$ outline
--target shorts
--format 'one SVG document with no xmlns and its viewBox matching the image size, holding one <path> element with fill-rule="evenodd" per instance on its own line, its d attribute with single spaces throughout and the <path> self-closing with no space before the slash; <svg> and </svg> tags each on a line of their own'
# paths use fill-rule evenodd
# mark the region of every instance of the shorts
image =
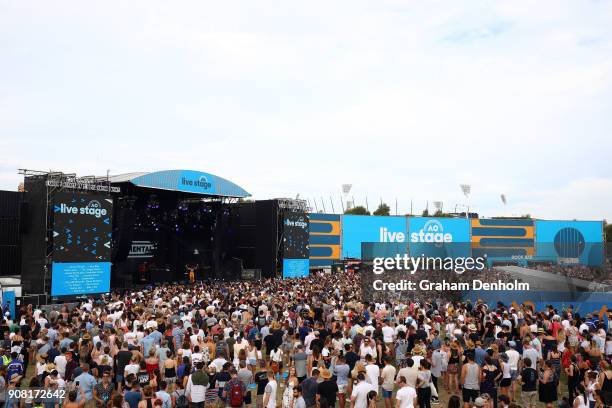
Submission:
<svg viewBox="0 0 612 408">
<path fill-rule="evenodd" d="M 255 366 L 257 365 L 257 359 L 250 358 L 249 360 L 248 358 L 248 365 Z"/>
<path fill-rule="evenodd" d="M 511 384 L 511 378 L 502 378 L 499 385 L 501 386 L 499 387 L 509 387 Z"/>
<path fill-rule="evenodd" d="M 517 379 L 518 375 L 518 370 L 511 370 L 510 372 L 511 376 L 511 380 L 514 381 Z"/>
<path fill-rule="evenodd" d="M 251 396 L 251 392 L 247 392 L 243 399 L 243 403 L 246 405 L 248 405 L 252 403 Z"/>
<path fill-rule="evenodd" d="M 521 394 L 521 398 L 523 403 L 523 407 L 525 408 L 529 408 L 529 406 L 536 406 L 537 400 L 537 391 L 522 391 Z"/>
<path fill-rule="evenodd" d="M 338 394 L 345 394 L 347 389 L 348 384 L 341 384 L 343 385 L 338 385 Z"/>
<path fill-rule="evenodd" d="M 458 364 L 453 363 L 449 363 L 447 369 L 449 374 L 458 374 Z"/>
<path fill-rule="evenodd" d="M 479 390 L 476 390 L 463 388 L 462 391 L 462 399 L 464 403 L 475 402 L 476 398 L 478 398 L 480 393 Z"/>
<path fill-rule="evenodd" d="M 384 389 L 382 389 L 382 394 L 384 399 L 385 398 L 390 399 L 392 396 L 393 391 L 388 391 Z"/>
</svg>

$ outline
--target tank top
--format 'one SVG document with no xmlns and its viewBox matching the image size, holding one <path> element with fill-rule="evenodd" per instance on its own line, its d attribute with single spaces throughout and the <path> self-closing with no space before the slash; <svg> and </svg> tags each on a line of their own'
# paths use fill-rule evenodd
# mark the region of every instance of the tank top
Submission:
<svg viewBox="0 0 612 408">
<path fill-rule="evenodd" d="M 612 392 L 612 378 L 608 378 L 605 374 L 605 371 L 604 374 L 604 379 L 601 390 L 603 391 Z"/>
<path fill-rule="evenodd" d="M 475 363 L 471 364 L 466 364 L 467 370 L 464 384 L 464 388 L 469 389 L 476 390 L 480 390 L 480 383 L 478 374 L 479 366 Z"/>
<path fill-rule="evenodd" d="M 167 366 L 164 371 L 164 376 L 167 378 L 174 378 L 177 376 L 176 373 L 175 367 L 174 366 L 169 368 Z"/>
<path fill-rule="evenodd" d="M 580 395 L 578 395 L 575 399 L 575 400 L 578 399 L 580 404 L 578 408 L 589 408 L 589 407 L 588 403 L 585 403 L 585 399 L 584 396 Z"/>
</svg>

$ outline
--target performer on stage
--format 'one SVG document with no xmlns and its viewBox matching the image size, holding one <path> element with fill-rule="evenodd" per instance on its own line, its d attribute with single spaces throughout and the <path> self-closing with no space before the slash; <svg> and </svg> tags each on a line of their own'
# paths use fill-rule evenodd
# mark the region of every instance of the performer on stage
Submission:
<svg viewBox="0 0 612 408">
<path fill-rule="evenodd" d="M 190 283 L 195 283 L 195 272 L 199 267 L 199 265 L 197 264 L 188 264 L 185 266 L 187 271 L 186 274 Z"/>
</svg>

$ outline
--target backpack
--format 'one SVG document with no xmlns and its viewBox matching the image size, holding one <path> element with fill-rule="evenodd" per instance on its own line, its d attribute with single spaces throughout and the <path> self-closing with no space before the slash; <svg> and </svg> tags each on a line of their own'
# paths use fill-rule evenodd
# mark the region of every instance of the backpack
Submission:
<svg viewBox="0 0 612 408">
<path fill-rule="evenodd" d="M 189 404 L 188 400 L 184 392 L 182 393 L 184 394 L 179 394 L 176 390 L 175 393 L 177 395 L 175 407 L 178 408 L 188 408 Z"/>
<path fill-rule="evenodd" d="M 239 380 L 232 383 L 230 387 L 229 403 L 231 407 L 235 407 L 237 408 L 243 406 L 243 397 L 244 397 L 241 385 L 242 385 Z"/>
</svg>

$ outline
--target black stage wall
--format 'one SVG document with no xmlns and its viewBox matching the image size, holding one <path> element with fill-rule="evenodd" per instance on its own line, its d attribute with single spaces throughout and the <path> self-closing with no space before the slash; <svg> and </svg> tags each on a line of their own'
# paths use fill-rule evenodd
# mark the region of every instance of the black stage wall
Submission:
<svg viewBox="0 0 612 408">
<path fill-rule="evenodd" d="M 22 214 L 21 231 L 21 276 L 23 292 L 29 294 L 41 294 L 51 289 L 48 285 L 50 278 L 45 272 L 46 266 L 47 242 L 47 204 L 46 199 L 47 195 L 46 176 L 33 176 L 24 178 L 24 199 L 22 208 L 26 214 Z"/>
<path fill-rule="evenodd" d="M 0 276 L 17 275 L 21 274 L 19 224 L 20 220 L 19 216 L 22 193 L 9 191 L 0 191 Z"/>
<path fill-rule="evenodd" d="M 267 278 L 276 276 L 278 269 L 278 236 L 279 206 L 277 200 L 261 200 L 263 201 L 237 203 L 231 206 L 231 220 L 233 235 L 233 240 L 231 245 L 233 257 L 242 260 L 242 269 L 261 269 L 261 278 Z"/>
</svg>

